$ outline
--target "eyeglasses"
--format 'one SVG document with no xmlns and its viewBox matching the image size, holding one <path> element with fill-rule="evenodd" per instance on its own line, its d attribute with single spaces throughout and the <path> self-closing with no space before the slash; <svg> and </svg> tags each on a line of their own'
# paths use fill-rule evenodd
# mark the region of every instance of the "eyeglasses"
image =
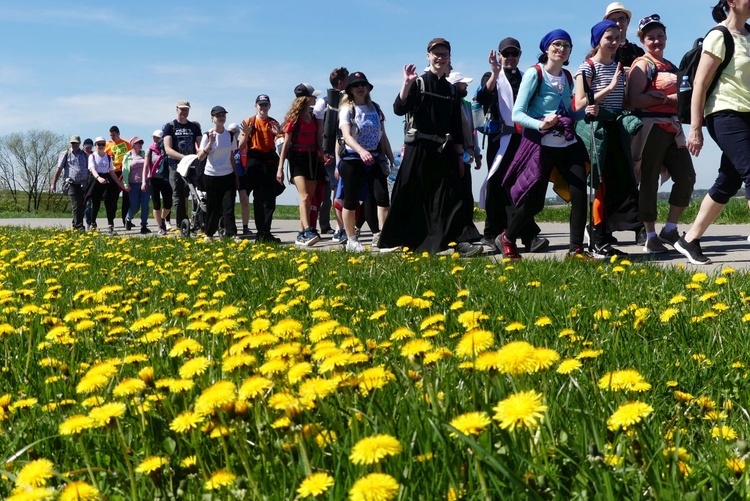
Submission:
<svg viewBox="0 0 750 501">
<path fill-rule="evenodd" d="M 572 45 L 568 43 L 560 42 L 555 42 L 551 44 L 552 47 L 560 51 L 566 51 L 572 49 Z"/>
<path fill-rule="evenodd" d="M 446 58 L 450 57 L 450 52 L 434 52 L 434 51 L 430 53 L 436 58 L 446 59 Z"/>
<path fill-rule="evenodd" d="M 502 57 L 508 58 L 509 57 L 519 57 L 520 53 L 519 51 L 513 50 L 507 50 L 502 52 L 501 53 Z"/>
</svg>

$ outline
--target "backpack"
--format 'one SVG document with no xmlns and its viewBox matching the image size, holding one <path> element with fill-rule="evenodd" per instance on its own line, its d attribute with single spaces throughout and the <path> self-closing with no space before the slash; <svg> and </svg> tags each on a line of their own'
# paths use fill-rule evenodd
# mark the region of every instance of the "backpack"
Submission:
<svg viewBox="0 0 750 501">
<path fill-rule="evenodd" d="M 163 138 L 162 138 L 157 142 L 149 146 L 148 155 L 150 155 L 151 161 L 151 168 L 148 174 L 148 178 L 150 179 L 156 175 L 163 177 L 166 171 L 167 157 L 164 147 Z M 157 155 L 155 161 L 153 155 Z"/>
<path fill-rule="evenodd" d="M 420 98 L 417 106 L 413 108 L 415 110 L 422 106 L 423 98 L 426 95 L 442 99 L 448 99 L 452 101 L 457 100 L 457 93 L 455 85 L 451 85 L 451 95 L 450 97 L 426 91 L 423 77 L 419 76 L 416 81 Z M 417 130 L 414 126 L 414 112 L 410 110 L 405 114 L 404 126 L 405 142 L 414 142 L 414 135 Z"/>
<path fill-rule="evenodd" d="M 502 130 L 502 121 L 492 117 L 492 109 L 498 99 L 497 90 L 492 91 L 492 100 L 489 106 L 485 108 L 482 104 L 478 102 L 478 95 L 483 90 L 484 85 L 480 83 L 475 92 L 471 104 L 471 112 L 475 130 L 479 133 L 486 135 L 496 134 Z M 490 75 L 489 72 L 484 75 Z"/>
<path fill-rule="evenodd" d="M 702 54 L 703 38 L 696 39 L 692 47 L 683 57 L 680 62 L 677 73 L 677 82 L 679 87 L 682 87 L 683 80 L 687 77 L 687 81 L 690 86 L 690 90 L 680 90 L 678 93 L 678 118 L 682 124 L 691 124 L 691 105 L 695 75 Z M 723 35 L 725 47 L 725 55 L 716 72 L 706 92 L 706 97 L 710 95 L 714 90 L 722 73 L 732 59 L 734 54 L 734 41 L 728 29 L 723 25 L 720 24 L 710 29 L 706 36 L 713 31 L 721 31 Z"/>
</svg>

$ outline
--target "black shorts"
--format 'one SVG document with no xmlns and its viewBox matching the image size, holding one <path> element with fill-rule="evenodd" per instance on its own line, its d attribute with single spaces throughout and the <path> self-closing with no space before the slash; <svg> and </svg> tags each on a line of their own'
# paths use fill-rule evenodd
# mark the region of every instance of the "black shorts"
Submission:
<svg viewBox="0 0 750 501">
<path fill-rule="evenodd" d="M 291 151 L 288 155 L 290 174 L 290 179 L 297 177 L 304 177 L 306 180 L 315 181 L 324 179 L 325 173 L 321 159 L 316 152 L 303 152 Z"/>
</svg>

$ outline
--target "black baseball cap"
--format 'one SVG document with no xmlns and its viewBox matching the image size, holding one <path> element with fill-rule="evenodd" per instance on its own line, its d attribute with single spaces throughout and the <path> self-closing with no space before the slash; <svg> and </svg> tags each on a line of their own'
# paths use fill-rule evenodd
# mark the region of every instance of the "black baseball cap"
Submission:
<svg viewBox="0 0 750 501">
<path fill-rule="evenodd" d="M 212 117 L 217 115 L 218 114 L 222 113 L 226 114 L 228 112 L 227 111 L 224 107 L 220 106 L 214 106 L 211 110 L 211 115 Z"/>
<path fill-rule="evenodd" d="M 439 45 L 443 45 L 447 47 L 448 51 L 451 52 L 451 46 L 449 42 L 444 38 L 440 37 L 436 37 L 438 38 L 433 38 L 428 44 L 427 48 L 427 52 L 429 52 L 435 47 Z"/>
</svg>

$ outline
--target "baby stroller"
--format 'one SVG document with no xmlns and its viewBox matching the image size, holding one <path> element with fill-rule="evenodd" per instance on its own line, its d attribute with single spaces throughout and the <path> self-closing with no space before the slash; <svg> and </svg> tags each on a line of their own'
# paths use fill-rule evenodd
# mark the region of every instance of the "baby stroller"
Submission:
<svg viewBox="0 0 750 501">
<path fill-rule="evenodd" d="M 205 231 L 206 213 L 206 195 L 202 180 L 202 166 L 196 154 L 194 154 L 184 156 L 177 166 L 177 173 L 183 178 L 189 189 L 192 206 L 192 210 L 190 218 L 183 220 L 179 228 L 181 236 L 187 238 L 198 231 Z M 221 238 L 224 233 L 223 217 L 220 221 L 218 233 Z"/>
</svg>

